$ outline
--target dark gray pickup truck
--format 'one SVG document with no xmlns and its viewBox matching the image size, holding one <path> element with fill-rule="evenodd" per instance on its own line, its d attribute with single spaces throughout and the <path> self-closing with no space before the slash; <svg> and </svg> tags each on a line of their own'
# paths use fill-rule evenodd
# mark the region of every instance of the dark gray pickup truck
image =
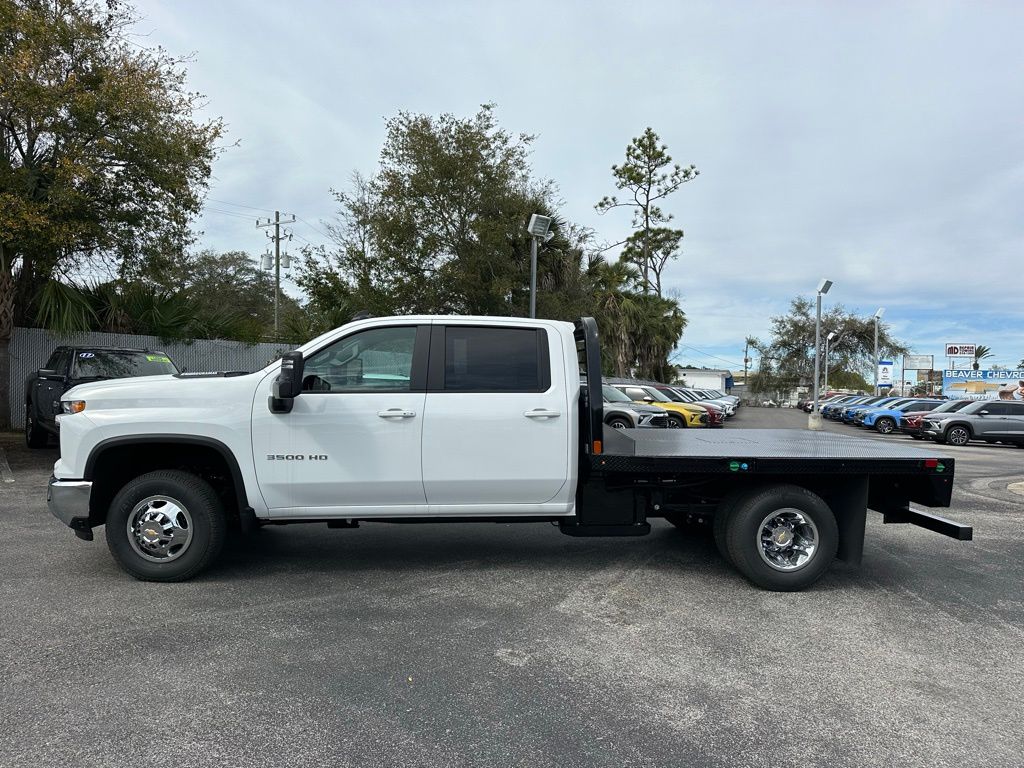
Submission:
<svg viewBox="0 0 1024 768">
<path fill-rule="evenodd" d="M 60 398 L 70 388 L 83 383 L 109 379 L 171 374 L 178 374 L 178 368 L 164 352 L 152 350 L 94 346 L 60 346 L 55 349 L 44 367 L 27 379 L 25 387 L 26 416 L 25 421 L 25 437 L 28 448 L 44 448 L 48 445 L 50 437 L 58 434 L 57 416 L 60 412 Z"/>
</svg>

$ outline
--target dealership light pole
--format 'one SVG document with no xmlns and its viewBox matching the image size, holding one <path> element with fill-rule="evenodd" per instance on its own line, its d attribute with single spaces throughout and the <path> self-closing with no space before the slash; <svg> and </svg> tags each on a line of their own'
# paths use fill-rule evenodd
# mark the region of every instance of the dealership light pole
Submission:
<svg viewBox="0 0 1024 768">
<path fill-rule="evenodd" d="M 884 313 L 885 308 L 879 308 L 874 315 L 874 395 L 878 396 L 878 371 L 879 359 L 878 344 L 879 322 Z"/>
<path fill-rule="evenodd" d="M 815 355 L 812 410 L 809 416 L 808 428 L 812 430 L 821 430 L 821 417 L 819 409 L 819 388 L 821 340 L 820 338 L 821 310 L 822 296 L 828 293 L 833 284 L 830 280 L 823 278 L 819 284 L 817 290 L 815 336 Z"/>
<path fill-rule="evenodd" d="M 549 229 L 553 218 L 537 214 L 532 214 L 527 228 L 531 238 L 531 265 L 529 318 L 536 318 L 536 291 L 538 244 L 539 240 L 549 241 L 554 233 Z"/>
<path fill-rule="evenodd" d="M 833 331 L 828 334 L 825 341 L 824 366 L 824 372 L 823 376 L 824 380 L 823 387 L 823 392 L 827 397 L 828 389 L 828 368 L 829 346 L 830 341 L 838 335 Z"/>
</svg>

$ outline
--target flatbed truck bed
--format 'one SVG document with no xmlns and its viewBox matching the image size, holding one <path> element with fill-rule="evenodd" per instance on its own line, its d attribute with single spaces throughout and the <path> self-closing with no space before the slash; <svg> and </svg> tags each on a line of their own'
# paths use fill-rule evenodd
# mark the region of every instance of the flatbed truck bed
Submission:
<svg viewBox="0 0 1024 768">
<path fill-rule="evenodd" d="M 825 542 L 840 560 L 856 564 L 862 560 L 867 510 L 879 511 L 886 523 L 910 523 L 959 540 L 971 540 L 973 528 L 910 506 L 947 507 L 951 504 L 955 460 L 921 448 L 811 430 L 772 429 L 700 430 L 678 429 L 629 431 L 604 429 L 595 404 L 600 403 L 601 368 L 595 326 L 585 318 L 575 328 L 582 384 L 580 412 L 581 429 L 586 431 L 581 448 L 576 518 L 560 522 L 561 531 L 573 536 L 644 535 L 650 531 L 649 517 L 662 517 L 681 528 L 711 524 L 721 553 L 757 584 L 775 589 L 798 589 L 818 578 L 808 566 L 815 558 L 789 563 L 772 562 L 782 545 L 772 544 L 774 535 L 786 546 L 792 546 L 793 532 L 805 531 L 808 541 Z M 825 522 L 820 526 L 811 522 L 816 516 Z"/>
</svg>

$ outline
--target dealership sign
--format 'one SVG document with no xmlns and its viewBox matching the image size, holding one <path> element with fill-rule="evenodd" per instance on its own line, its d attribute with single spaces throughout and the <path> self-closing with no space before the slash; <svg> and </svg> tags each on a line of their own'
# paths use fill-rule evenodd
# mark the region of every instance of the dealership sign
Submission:
<svg viewBox="0 0 1024 768">
<path fill-rule="evenodd" d="M 933 355 L 904 355 L 903 362 L 903 371 L 914 370 L 933 370 Z"/>
<path fill-rule="evenodd" d="M 1008 396 L 1016 400 L 1024 400 L 1024 370 L 986 370 L 948 369 L 943 371 L 943 394 L 951 399 L 962 399 L 981 400 L 998 398 L 1001 391 L 1004 397 Z"/>
<path fill-rule="evenodd" d="M 893 369 L 893 365 L 891 361 L 879 361 L 877 382 L 878 386 L 891 386 L 893 381 L 892 375 Z"/>
<path fill-rule="evenodd" d="M 963 344 L 947 343 L 945 346 L 945 357 L 974 357 L 976 352 L 976 344 Z"/>
</svg>

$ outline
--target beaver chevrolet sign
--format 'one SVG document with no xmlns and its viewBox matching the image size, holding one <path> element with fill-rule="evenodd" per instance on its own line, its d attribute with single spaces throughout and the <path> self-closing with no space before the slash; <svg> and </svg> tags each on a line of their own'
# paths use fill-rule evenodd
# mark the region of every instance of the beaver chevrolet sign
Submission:
<svg viewBox="0 0 1024 768">
<path fill-rule="evenodd" d="M 997 398 L 1000 390 L 1012 390 L 1013 399 L 1023 399 L 1021 389 L 1024 385 L 1024 370 L 988 370 L 948 369 L 943 371 L 943 387 L 942 394 L 952 399 L 969 399 L 976 400 Z"/>
</svg>

